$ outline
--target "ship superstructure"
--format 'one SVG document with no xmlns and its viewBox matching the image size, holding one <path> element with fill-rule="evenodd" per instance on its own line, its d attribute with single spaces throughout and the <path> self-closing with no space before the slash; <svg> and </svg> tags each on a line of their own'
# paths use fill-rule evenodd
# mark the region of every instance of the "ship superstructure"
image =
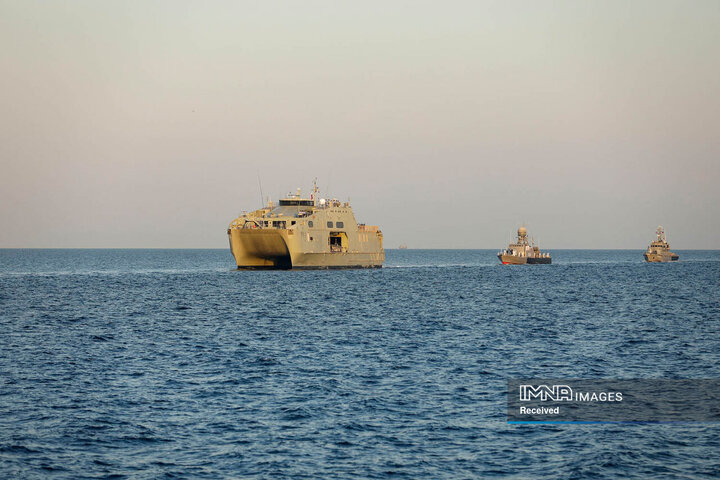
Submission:
<svg viewBox="0 0 720 480">
<path fill-rule="evenodd" d="M 667 242 L 664 230 L 662 226 L 659 226 L 656 231 L 656 240 L 651 243 L 644 254 L 644 257 L 647 262 L 660 262 L 677 261 L 680 256 L 670 251 L 670 246 Z"/>
<path fill-rule="evenodd" d="M 517 231 L 517 239 L 515 243 L 509 244 L 508 248 L 498 253 L 498 259 L 504 264 L 520 265 L 521 264 L 551 264 L 551 257 L 549 253 L 544 253 L 528 238 L 526 227 L 520 227 Z"/>
<path fill-rule="evenodd" d="M 276 206 L 269 200 L 264 208 L 248 213 L 244 213 L 232 221 L 227 231 L 231 250 L 240 269 L 319 269 L 342 268 L 379 268 L 384 261 L 383 235 L 378 227 L 357 223 L 350 202 L 342 202 L 334 198 L 330 199 L 318 198 L 319 189 L 316 181 L 310 198 L 302 198 L 300 188 L 296 193 L 280 200 Z"/>
</svg>

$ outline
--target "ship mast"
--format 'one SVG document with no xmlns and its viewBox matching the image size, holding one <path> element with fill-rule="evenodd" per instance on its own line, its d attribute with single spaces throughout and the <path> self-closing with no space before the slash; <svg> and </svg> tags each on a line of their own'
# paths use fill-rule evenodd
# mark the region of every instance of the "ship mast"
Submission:
<svg viewBox="0 0 720 480">
<path fill-rule="evenodd" d="M 657 241 L 665 243 L 666 241 L 664 233 L 664 230 L 662 226 L 659 226 L 657 229 L 656 233 L 657 235 Z"/>
</svg>

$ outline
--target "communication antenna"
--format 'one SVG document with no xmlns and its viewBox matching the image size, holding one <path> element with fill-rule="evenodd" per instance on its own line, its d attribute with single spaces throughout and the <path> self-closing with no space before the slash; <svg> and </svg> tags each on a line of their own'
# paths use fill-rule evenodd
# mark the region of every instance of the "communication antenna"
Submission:
<svg viewBox="0 0 720 480">
<path fill-rule="evenodd" d="M 317 177 L 315 177 L 313 181 L 313 187 L 311 196 L 311 200 L 315 201 L 314 202 L 314 206 L 318 204 L 319 189 L 318 184 Z"/>
<path fill-rule="evenodd" d="M 326 192 L 325 196 L 328 198 L 330 198 L 330 191 L 329 187 L 330 185 L 330 181 L 332 177 L 332 167 L 331 167 L 328 172 L 328 176 L 326 184 Z"/>
<path fill-rule="evenodd" d="M 260 207 L 263 208 L 264 206 L 264 197 L 262 189 L 261 181 L 259 173 L 257 175 L 259 186 L 260 193 L 261 199 L 261 203 Z"/>
</svg>

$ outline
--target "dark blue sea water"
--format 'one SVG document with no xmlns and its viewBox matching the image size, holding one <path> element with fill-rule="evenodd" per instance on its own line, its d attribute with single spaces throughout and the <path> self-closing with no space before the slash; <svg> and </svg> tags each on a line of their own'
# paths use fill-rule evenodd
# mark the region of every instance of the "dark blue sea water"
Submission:
<svg viewBox="0 0 720 480">
<path fill-rule="evenodd" d="M 645 264 L 640 251 L 553 251 L 553 266 L 500 266 L 493 251 L 388 251 L 386 268 L 375 270 L 317 271 L 237 271 L 227 250 L 0 250 L 0 477 L 9 478 L 486 478 L 713 478 L 720 475 L 720 423 L 665 425 L 511 425 L 506 422 L 506 379 L 511 378 L 720 378 L 720 251 L 680 251 L 679 263 Z"/>
</svg>

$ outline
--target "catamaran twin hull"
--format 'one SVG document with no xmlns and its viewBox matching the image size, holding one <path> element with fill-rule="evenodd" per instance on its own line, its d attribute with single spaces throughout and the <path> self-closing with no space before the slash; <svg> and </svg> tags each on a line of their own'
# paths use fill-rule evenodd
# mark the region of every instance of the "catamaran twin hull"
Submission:
<svg viewBox="0 0 720 480">
<path fill-rule="evenodd" d="M 295 232 L 290 230 L 235 229 L 229 229 L 230 247 L 239 269 L 328 269 L 351 268 L 380 268 L 386 257 L 381 246 L 381 235 L 379 239 L 375 233 L 358 231 L 354 236 L 356 241 L 351 242 L 347 232 Z M 348 246 L 341 246 L 344 238 Z M 331 238 L 339 238 L 338 243 L 334 242 Z"/>
</svg>

